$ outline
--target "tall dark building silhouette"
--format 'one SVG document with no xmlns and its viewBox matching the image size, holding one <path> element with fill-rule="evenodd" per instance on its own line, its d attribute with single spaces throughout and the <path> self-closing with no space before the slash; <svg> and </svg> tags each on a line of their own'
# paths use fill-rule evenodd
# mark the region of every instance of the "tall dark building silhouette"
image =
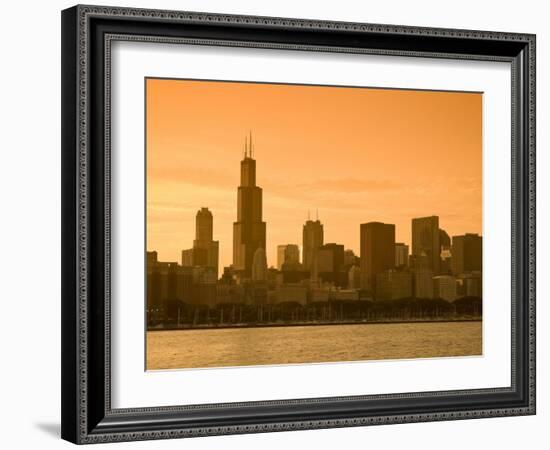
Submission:
<svg viewBox="0 0 550 450">
<path fill-rule="evenodd" d="M 318 219 L 314 221 L 308 219 L 303 227 L 303 264 L 304 270 L 312 272 L 314 268 L 313 266 L 315 259 L 315 253 L 319 247 L 321 247 L 324 243 L 324 231 L 322 223 Z"/>
<path fill-rule="evenodd" d="M 195 243 L 210 242 L 213 240 L 213 217 L 211 213 L 207 207 L 203 207 L 196 213 L 196 226 Z"/>
<path fill-rule="evenodd" d="M 266 223 L 262 221 L 262 189 L 256 185 L 256 161 L 252 158 L 253 152 L 252 135 L 248 141 L 245 140 L 244 158 L 241 162 L 241 170 L 240 185 L 238 188 L 237 211 L 237 220 L 233 226 L 233 267 L 237 274 L 244 278 L 250 278 L 252 274 L 252 268 L 254 255 L 257 249 L 261 248 L 265 250 L 266 246 Z"/>
<path fill-rule="evenodd" d="M 394 268 L 395 264 L 395 225 L 378 222 L 371 222 L 360 225 L 360 262 L 362 287 L 376 294 L 376 276 L 385 271 Z"/>
<path fill-rule="evenodd" d="M 210 267 L 214 269 L 216 274 L 218 273 L 219 249 L 219 242 L 213 240 L 213 217 L 208 208 L 203 207 L 196 213 L 196 224 L 195 239 L 193 242 L 193 248 L 182 251 L 182 266 L 199 266 Z"/>
<path fill-rule="evenodd" d="M 453 274 L 457 275 L 469 272 L 482 271 L 482 237 L 477 234 L 472 234 L 468 233 L 461 236 L 453 236 L 452 241 L 451 256 L 451 266 Z"/>
<path fill-rule="evenodd" d="M 430 217 L 412 218 L 412 255 L 415 257 L 426 257 L 428 268 L 432 270 L 436 274 L 440 274 L 440 241 L 439 220 L 439 216 L 428 216 Z"/>
</svg>

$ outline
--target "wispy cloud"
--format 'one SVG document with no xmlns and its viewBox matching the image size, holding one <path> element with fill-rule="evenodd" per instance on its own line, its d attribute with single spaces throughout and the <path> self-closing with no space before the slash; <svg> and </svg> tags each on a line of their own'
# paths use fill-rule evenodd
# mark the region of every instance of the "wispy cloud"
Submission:
<svg viewBox="0 0 550 450">
<path fill-rule="evenodd" d="M 235 186 L 239 181 L 235 174 L 228 171 L 210 170 L 201 169 L 194 167 L 183 167 L 179 165 L 171 165 L 160 167 L 158 166 L 154 168 L 148 168 L 147 174 L 149 183 L 167 182 L 201 186 L 202 187 L 212 187 L 227 188 Z"/>
<path fill-rule="evenodd" d="M 349 193 L 355 193 L 367 191 L 376 191 L 378 192 L 398 189 L 399 187 L 398 183 L 390 180 L 382 179 L 376 179 L 340 178 L 336 178 L 334 179 L 322 179 L 308 183 L 296 185 L 296 188 L 301 189 L 327 191 Z"/>
</svg>

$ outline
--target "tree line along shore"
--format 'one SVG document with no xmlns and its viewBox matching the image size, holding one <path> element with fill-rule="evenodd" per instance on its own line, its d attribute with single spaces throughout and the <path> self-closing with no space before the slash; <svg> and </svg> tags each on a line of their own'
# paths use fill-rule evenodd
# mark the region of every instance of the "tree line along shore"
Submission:
<svg viewBox="0 0 550 450">
<path fill-rule="evenodd" d="M 345 301 L 315 302 L 304 305 L 294 302 L 284 302 L 272 305 L 268 304 L 252 305 L 240 303 L 224 303 L 213 306 L 188 304 L 180 301 L 168 301 L 166 315 L 162 322 L 148 324 L 148 331 L 177 329 L 279 326 L 293 326 L 368 323 L 442 322 L 451 321 L 473 321 L 482 319 L 482 300 L 478 297 L 461 297 L 452 302 L 440 299 L 407 298 L 377 301 Z"/>
</svg>

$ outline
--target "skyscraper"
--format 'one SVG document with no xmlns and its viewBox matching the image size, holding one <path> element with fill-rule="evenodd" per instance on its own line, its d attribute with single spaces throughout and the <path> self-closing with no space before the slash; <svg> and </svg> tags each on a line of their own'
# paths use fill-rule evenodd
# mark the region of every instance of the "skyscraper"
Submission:
<svg viewBox="0 0 550 450">
<path fill-rule="evenodd" d="M 237 220 L 233 225 L 233 265 L 236 272 L 242 278 L 251 278 L 254 254 L 258 248 L 266 249 L 266 223 L 262 221 L 262 189 L 256 185 L 256 161 L 252 158 L 253 152 L 252 135 L 249 141 L 245 140 L 244 158 L 241 162 L 241 171 L 240 184 L 238 188 L 237 209 Z"/>
<path fill-rule="evenodd" d="M 452 240 L 451 257 L 451 261 L 452 273 L 456 275 L 468 272 L 478 271 L 482 271 L 482 237 L 477 234 L 472 234 L 468 233 L 461 236 L 453 236 Z"/>
<path fill-rule="evenodd" d="M 440 244 L 439 221 L 439 216 L 428 216 L 430 217 L 412 218 L 412 255 L 416 257 L 427 256 L 428 268 L 432 270 L 436 274 L 440 274 Z"/>
<path fill-rule="evenodd" d="M 277 245 L 277 269 L 281 270 L 283 265 L 285 262 L 296 263 L 300 263 L 300 254 L 298 245 L 292 244 L 286 244 L 282 245 Z"/>
<path fill-rule="evenodd" d="M 182 266 L 201 266 L 213 268 L 217 277 L 218 271 L 219 249 L 219 242 L 213 240 L 213 217 L 208 208 L 203 207 L 196 213 L 196 225 L 195 238 L 192 249 L 182 250 Z"/>
<path fill-rule="evenodd" d="M 203 207 L 197 212 L 196 219 L 196 234 L 193 246 L 198 249 L 204 249 L 206 254 L 206 262 L 205 266 L 214 268 L 217 276 L 218 272 L 219 241 L 213 241 L 213 218 L 212 214 L 207 208 Z"/>
<path fill-rule="evenodd" d="M 213 238 L 213 217 L 211 213 L 207 207 L 203 207 L 196 213 L 196 228 L 195 243 L 199 242 L 211 242 Z"/>
<path fill-rule="evenodd" d="M 378 222 L 371 222 L 360 225 L 360 261 L 362 285 L 364 289 L 370 290 L 374 294 L 376 291 L 376 275 L 390 269 L 394 268 L 395 264 L 395 225 Z"/>
<path fill-rule="evenodd" d="M 322 223 L 318 219 L 314 221 L 308 219 L 303 227 L 303 265 L 305 270 L 312 272 L 313 270 L 313 265 L 315 258 L 315 251 L 324 244 L 324 232 Z"/>
</svg>

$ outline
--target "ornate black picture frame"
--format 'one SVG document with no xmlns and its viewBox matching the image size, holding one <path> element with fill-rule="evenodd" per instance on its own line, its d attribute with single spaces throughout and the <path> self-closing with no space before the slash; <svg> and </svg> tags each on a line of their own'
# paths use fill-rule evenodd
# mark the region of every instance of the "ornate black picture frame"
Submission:
<svg viewBox="0 0 550 450">
<path fill-rule="evenodd" d="M 524 34 L 321 21 L 90 6 L 76 6 L 62 12 L 62 437 L 76 444 L 291 430 L 535 414 L 535 35 Z M 117 40 L 141 40 L 146 42 L 191 43 L 202 45 L 235 46 L 329 52 L 338 52 L 511 62 L 512 71 L 512 193 L 512 299 L 511 386 L 484 389 L 338 397 L 128 409 L 111 408 L 110 297 L 110 70 L 110 44 Z"/>
</svg>

